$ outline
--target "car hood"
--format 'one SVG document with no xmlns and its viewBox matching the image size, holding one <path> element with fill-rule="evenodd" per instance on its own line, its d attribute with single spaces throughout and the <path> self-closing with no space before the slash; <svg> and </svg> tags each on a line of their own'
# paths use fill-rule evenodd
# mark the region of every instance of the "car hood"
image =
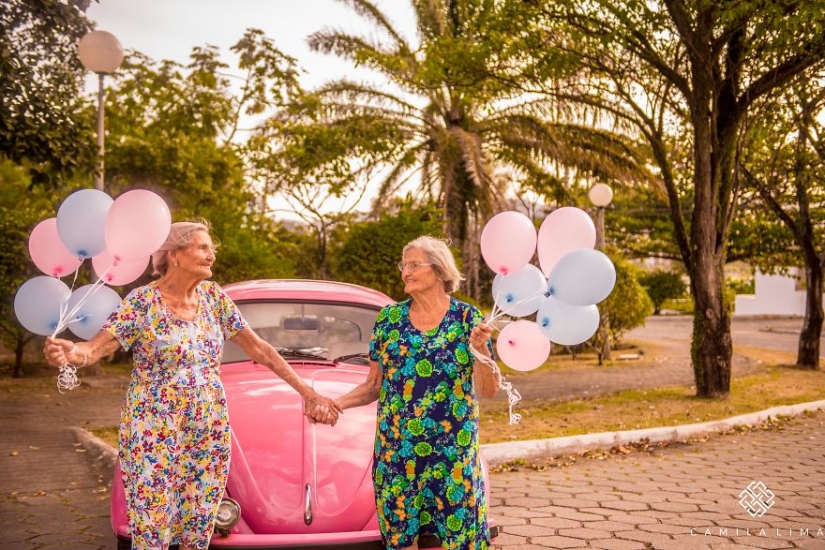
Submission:
<svg viewBox="0 0 825 550">
<path fill-rule="evenodd" d="M 375 405 L 347 409 L 334 427 L 310 423 L 304 415 L 300 395 L 265 367 L 250 362 L 223 365 L 221 377 L 226 390 L 232 435 L 232 454 L 227 493 L 241 504 L 243 520 L 254 533 L 262 534 L 311 533 L 357 531 L 374 524 L 375 507 L 371 473 L 372 451 L 375 432 Z M 363 368 L 334 367 L 329 363 L 291 363 L 304 380 L 322 395 L 334 398 L 346 393 L 365 380 L 367 371 Z"/>
</svg>

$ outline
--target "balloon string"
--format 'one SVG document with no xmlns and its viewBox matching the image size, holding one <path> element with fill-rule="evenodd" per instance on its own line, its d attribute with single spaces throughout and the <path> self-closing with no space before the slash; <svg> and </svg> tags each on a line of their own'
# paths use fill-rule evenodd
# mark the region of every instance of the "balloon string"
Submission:
<svg viewBox="0 0 825 550">
<path fill-rule="evenodd" d="M 70 320 L 80 309 L 99 289 L 101 287 L 105 285 L 104 278 L 116 263 L 114 260 L 92 285 L 92 287 L 74 306 L 71 310 L 67 312 L 68 300 L 61 307 L 61 313 L 59 321 L 52 337 L 54 337 L 60 332 L 66 328 L 71 321 Z"/>
<path fill-rule="evenodd" d="M 506 314 L 506 312 L 501 309 L 495 301 L 493 306 L 488 323 L 492 323 L 497 319 Z M 534 299 L 540 295 L 544 296 L 547 292 L 539 292 L 516 301 L 510 307 L 515 307 L 522 304 Z"/>
<path fill-rule="evenodd" d="M 494 374 L 498 375 L 500 382 L 500 387 L 506 391 L 508 398 L 508 402 L 509 424 L 512 425 L 516 424 L 521 420 L 522 416 L 518 413 L 513 413 L 513 407 L 521 400 L 521 396 L 517 389 L 514 388 L 511 383 L 506 381 L 495 361 L 488 356 L 480 352 L 472 346 L 470 346 L 471 353 L 479 360 L 490 367 Z"/>
<path fill-rule="evenodd" d="M 99 290 L 104 284 L 103 280 L 106 275 L 115 265 L 117 261 L 113 261 L 100 276 L 96 282 L 92 284 L 92 288 L 86 293 L 70 311 L 67 311 L 69 298 L 61 305 L 60 318 L 56 328 L 52 335 L 52 339 L 59 333 L 67 327 L 69 323 L 77 321 L 71 318 L 77 313 L 87 300 Z M 59 373 L 57 379 L 57 387 L 60 394 L 64 393 L 64 390 L 72 390 L 80 385 L 77 375 L 77 367 L 67 362 L 59 367 Z M 72 284 L 72 289 L 77 279 L 77 272 L 75 278 Z"/>
</svg>

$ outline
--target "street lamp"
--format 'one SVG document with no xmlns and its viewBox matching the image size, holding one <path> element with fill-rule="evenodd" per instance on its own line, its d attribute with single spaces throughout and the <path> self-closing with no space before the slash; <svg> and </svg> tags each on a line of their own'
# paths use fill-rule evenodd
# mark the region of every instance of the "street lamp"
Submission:
<svg viewBox="0 0 825 550">
<path fill-rule="evenodd" d="M 613 192 L 610 186 L 604 183 L 600 183 L 593 186 L 589 191 L 588 196 L 591 202 L 597 209 L 596 244 L 596 249 L 603 252 L 605 247 L 604 214 L 605 208 L 611 203 L 613 196 Z"/>
<path fill-rule="evenodd" d="M 613 192 L 610 186 L 604 183 L 600 183 L 593 186 L 587 194 L 591 202 L 596 208 L 597 217 L 596 230 L 596 239 L 595 248 L 604 253 L 605 246 L 604 210 L 611 203 L 613 196 Z M 609 313 L 604 305 L 601 312 L 600 327 L 602 346 L 599 356 L 599 365 L 602 365 L 604 360 L 611 360 L 611 349 L 609 335 Z"/>
<path fill-rule="evenodd" d="M 85 34 L 78 44 L 78 54 L 81 62 L 86 69 L 98 74 L 99 78 L 97 132 L 98 153 L 95 180 L 95 188 L 103 191 L 104 172 L 104 76 L 117 70 L 123 60 L 123 49 L 118 39 L 112 34 L 105 31 L 95 30 Z"/>
</svg>

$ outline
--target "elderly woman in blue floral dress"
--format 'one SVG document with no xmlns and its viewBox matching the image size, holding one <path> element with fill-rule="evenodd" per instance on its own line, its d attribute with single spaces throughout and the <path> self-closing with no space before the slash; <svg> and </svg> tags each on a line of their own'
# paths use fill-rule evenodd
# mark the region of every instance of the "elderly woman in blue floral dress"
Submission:
<svg viewBox="0 0 825 550">
<path fill-rule="evenodd" d="M 133 549 L 165 549 L 176 543 L 183 550 L 206 549 L 209 545 L 217 510 L 224 491 L 230 465 L 230 435 L 225 394 L 218 374 L 224 342 L 233 338 L 253 360 L 270 368 L 303 396 L 307 415 L 314 421 L 335 424 L 339 409 L 331 400 L 321 397 L 297 375 L 272 346 L 257 336 L 245 321 L 237 307 L 216 283 L 207 280 L 211 275 L 216 251 L 205 222 L 179 222 L 172 225 L 167 242 L 151 257 L 154 270 L 159 279 L 130 292 L 93 340 L 78 343 L 49 337 L 43 351 L 50 364 L 58 366 L 65 364 L 86 365 L 120 348 L 133 350 L 134 369 L 122 410 L 119 439 L 119 457 L 127 501 Z"/>
<path fill-rule="evenodd" d="M 488 547 L 487 505 L 479 456 L 478 429 L 479 409 L 475 393 L 492 398 L 500 386 L 500 377 L 473 356 L 471 346 L 479 353 L 493 355 L 490 341 L 491 327 L 484 323 L 479 309 L 451 297 L 463 279 L 446 242 L 424 235 L 405 245 L 399 265 L 409 300 L 387 306 L 379 313 L 370 344 L 371 371 L 366 382 L 336 401 L 342 410 L 379 400 L 373 467 L 373 478 L 379 523 L 386 549 L 417 549 L 419 533 L 437 533 L 445 549 L 483 549 Z"/>
</svg>

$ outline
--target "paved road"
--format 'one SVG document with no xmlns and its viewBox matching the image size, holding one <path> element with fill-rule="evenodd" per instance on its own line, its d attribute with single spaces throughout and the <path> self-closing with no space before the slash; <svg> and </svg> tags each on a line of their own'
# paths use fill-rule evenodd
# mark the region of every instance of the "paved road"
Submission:
<svg viewBox="0 0 825 550">
<path fill-rule="evenodd" d="M 825 548 L 825 412 L 779 430 L 715 438 L 703 444 L 667 450 L 657 455 L 636 454 L 599 461 L 584 460 L 563 469 L 493 474 L 491 513 L 505 529 L 496 547 L 531 550 L 541 548 L 606 548 L 627 549 L 734 548 L 749 546 L 764 548 Z M 89 451 L 79 444 L 72 428 L 115 425 L 124 388 L 122 379 L 89 379 L 93 383 L 60 396 L 49 380 L 26 380 L 24 384 L 3 382 L 0 387 L 0 548 L 14 550 L 83 549 L 114 549 L 108 522 L 109 478 L 98 471 Z M 781 321 L 764 320 L 734 323 L 734 343 L 739 345 L 748 333 L 762 346 L 789 346 L 794 351 L 799 321 Z M 689 339 L 690 324 L 684 318 L 651 319 L 642 335 L 634 331 L 633 338 L 654 338 L 659 346 L 673 338 L 674 350 Z M 738 503 L 742 492 L 752 482 L 763 482 L 775 495 L 772 507 L 761 517 L 752 519 Z M 599 368 L 567 375 L 565 379 L 585 380 L 585 391 L 604 391 L 609 386 L 638 384 L 639 377 L 604 382 L 610 369 Z M 663 362 L 641 379 L 647 384 L 671 371 L 685 371 L 684 356 Z"/>
</svg>

